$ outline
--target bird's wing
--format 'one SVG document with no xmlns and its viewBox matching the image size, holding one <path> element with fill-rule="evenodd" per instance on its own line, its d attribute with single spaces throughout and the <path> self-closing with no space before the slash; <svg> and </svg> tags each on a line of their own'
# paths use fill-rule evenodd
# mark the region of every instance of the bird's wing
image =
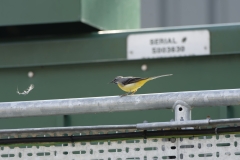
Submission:
<svg viewBox="0 0 240 160">
<path fill-rule="evenodd" d="M 135 83 L 145 79 L 147 78 L 133 77 L 126 77 L 122 78 L 121 84 L 122 83 L 124 85 Z"/>
</svg>

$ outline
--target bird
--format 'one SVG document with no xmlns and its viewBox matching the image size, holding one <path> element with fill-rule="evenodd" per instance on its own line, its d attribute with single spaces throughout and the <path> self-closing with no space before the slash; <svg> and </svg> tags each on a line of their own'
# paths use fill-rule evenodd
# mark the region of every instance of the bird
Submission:
<svg viewBox="0 0 240 160">
<path fill-rule="evenodd" d="M 172 76 L 172 74 L 165 74 L 167 75 L 163 75 L 157 76 L 144 78 L 138 77 L 134 77 L 130 76 L 126 77 L 120 76 L 115 77 L 110 83 L 112 83 L 117 84 L 119 88 L 128 93 L 121 95 L 121 97 L 129 95 L 129 94 L 132 95 L 147 82 L 151 80 L 152 80 L 162 77 L 168 76 Z"/>
</svg>

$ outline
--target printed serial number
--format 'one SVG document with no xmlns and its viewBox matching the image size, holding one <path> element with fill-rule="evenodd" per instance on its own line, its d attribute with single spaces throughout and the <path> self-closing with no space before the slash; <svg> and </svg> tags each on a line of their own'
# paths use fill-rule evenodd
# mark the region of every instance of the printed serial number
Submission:
<svg viewBox="0 0 240 160">
<path fill-rule="evenodd" d="M 185 51 L 185 47 L 183 46 L 179 46 L 175 47 L 156 47 L 152 48 L 152 52 L 153 54 L 160 53 L 171 53 L 180 52 L 184 52 Z"/>
</svg>

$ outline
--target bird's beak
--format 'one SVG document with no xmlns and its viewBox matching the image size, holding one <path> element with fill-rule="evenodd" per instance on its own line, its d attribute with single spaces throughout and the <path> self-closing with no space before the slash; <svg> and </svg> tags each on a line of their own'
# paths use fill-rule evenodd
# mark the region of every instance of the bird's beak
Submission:
<svg viewBox="0 0 240 160">
<path fill-rule="evenodd" d="M 109 85 L 111 83 L 116 84 L 116 80 L 114 78 L 110 83 L 109 81 Z"/>
<path fill-rule="evenodd" d="M 111 83 L 114 83 L 114 81 L 113 79 L 110 83 L 109 81 L 109 85 Z"/>
</svg>

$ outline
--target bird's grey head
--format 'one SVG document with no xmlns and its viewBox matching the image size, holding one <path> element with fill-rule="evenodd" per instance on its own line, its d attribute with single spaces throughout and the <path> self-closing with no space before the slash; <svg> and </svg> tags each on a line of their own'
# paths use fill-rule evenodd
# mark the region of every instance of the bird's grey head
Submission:
<svg viewBox="0 0 240 160">
<path fill-rule="evenodd" d="M 123 77 L 122 76 L 118 76 L 114 78 L 110 83 L 115 83 L 116 84 L 120 82 L 119 80 Z"/>
</svg>

